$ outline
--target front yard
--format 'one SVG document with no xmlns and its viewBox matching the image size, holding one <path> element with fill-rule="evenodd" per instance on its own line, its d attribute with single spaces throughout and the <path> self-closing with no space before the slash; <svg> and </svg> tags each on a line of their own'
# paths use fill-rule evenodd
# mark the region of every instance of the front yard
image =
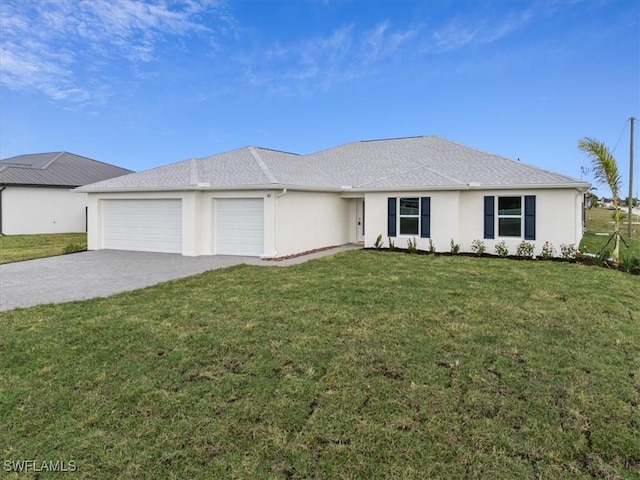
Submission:
<svg viewBox="0 0 640 480">
<path fill-rule="evenodd" d="M 610 237 L 604 234 L 610 235 L 614 232 L 613 217 L 614 211 L 599 207 L 586 210 L 586 232 L 580 244 L 580 251 L 594 254 L 598 254 L 605 246 Z M 620 252 L 621 258 L 626 256 L 631 257 L 640 258 L 640 224 L 632 225 L 632 234 L 630 238 L 627 233 L 628 231 L 625 213 L 625 219 L 621 227 L 621 232 L 622 236 L 627 243 L 628 247 L 621 243 Z M 613 240 L 606 249 L 610 253 L 613 248 Z M 632 217 L 635 221 L 636 216 Z"/>
<path fill-rule="evenodd" d="M 637 277 L 610 270 L 556 262 L 521 262 L 502 259 L 355 251 L 289 268 L 238 266 L 104 299 L 2 312 L 0 323 L 0 460 L 73 461 L 77 468 L 73 478 L 258 478 L 547 479 L 638 478 L 640 470 L 640 314 Z M 45 478 L 69 478 L 70 474 L 48 473 Z"/>
<path fill-rule="evenodd" d="M 73 250 L 77 251 L 86 249 L 87 241 L 87 237 L 86 233 L 65 233 L 61 234 L 21 235 L 0 236 L 0 264 L 53 256 L 68 253 Z"/>
</svg>

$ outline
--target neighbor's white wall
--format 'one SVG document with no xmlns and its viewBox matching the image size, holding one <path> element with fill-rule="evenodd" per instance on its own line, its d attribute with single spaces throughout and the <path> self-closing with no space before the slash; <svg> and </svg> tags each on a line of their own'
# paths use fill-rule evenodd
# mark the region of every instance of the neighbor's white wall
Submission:
<svg viewBox="0 0 640 480">
<path fill-rule="evenodd" d="M 350 242 L 350 227 L 349 223 L 352 200 L 341 198 L 339 194 L 333 193 L 289 191 L 277 200 L 277 249 L 274 253 L 278 256 L 284 256 L 329 246 L 346 244 Z"/>
<path fill-rule="evenodd" d="M 460 233 L 459 208 L 461 194 L 457 191 L 442 191 L 430 192 L 411 191 L 407 192 L 397 192 L 367 193 L 365 197 L 365 247 L 369 248 L 373 246 L 378 235 L 382 234 L 384 246 L 388 246 L 387 225 L 387 198 L 392 197 L 431 197 L 431 225 L 430 223 L 431 238 L 437 251 L 449 251 L 451 238 L 459 244 Z M 408 240 L 415 238 L 418 250 L 428 250 L 430 239 L 417 236 L 398 234 L 393 240 L 397 248 L 406 248 Z"/>
<path fill-rule="evenodd" d="M 384 246 L 388 246 L 387 227 L 387 197 L 431 197 L 431 238 L 438 252 L 449 252 L 451 239 L 460 246 L 462 252 L 471 252 L 471 242 L 477 239 L 484 241 L 487 253 L 494 253 L 495 244 L 504 240 L 509 248 L 510 253 L 514 253 L 522 238 L 497 238 L 493 240 L 484 239 L 484 195 L 505 196 L 536 195 L 536 228 L 535 253 L 539 253 L 545 241 L 551 242 L 559 253 L 560 244 L 574 244 L 578 246 L 582 236 L 582 215 L 581 211 L 582 193 L 574 189 L 553 189 L 531 190 L 486 190 L 419 192 L 367 193 L 365 198 L 366 206 L 366 224 L 365 247 L 373 247 L 378 234 L 382 234 Z M 397 248 L 407 248 L 407 241 L 413 236 L 399 235 L 393 239 Z M 422 250 L 429 249 L 429 239 L 416 237 L 417 247 Z"/>
<path fill-rule="evenodd" d="M 16 187 L 8 186 L 2 193 L 2 232 L 6 235 L 86 232 L 86 217 L 85 208 L 87 204 L 87 194 L 81 193 L 75 193 L 66 188 L 28 187 Z"/>
</svg>

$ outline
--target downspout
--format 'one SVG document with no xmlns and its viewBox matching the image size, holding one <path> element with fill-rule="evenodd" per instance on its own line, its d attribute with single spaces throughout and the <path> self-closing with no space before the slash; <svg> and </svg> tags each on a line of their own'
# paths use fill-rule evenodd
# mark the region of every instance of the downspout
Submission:
<svg viewBox="0 0 640 480">
<path fill-rule="evenodd" d="M 578 251 L 580 246 L 580 241 L 584 235 L 586 228 L 586 210 L 585 197 L 586 191 L 582 193 L 579 189 L 576 195 L 576 200 L 577 202 L 580 196 L 582 198 L 579 200 L 580 210 L 580 226 L 581 224 L 580 232 L 574 230 L 574 239 L 577 240 L 575 247 Z M 580 240 L 578 240 L 578 232 L 579 236 Z"/>
<path fill-rule="evenodd" d="M 3 234 L 2 219 L 2 209 L 3 211 L 2 204 L 2 193 L 6 188 L 6 186 L 4 186 L 0 188 L 0 236 L 5 236 L 4 232 Z"/>
<path fill-rule="evenodd" d="M 275 240 L 274 251 L 271 257 L 277 257 L 278 250 L 277 245 L 278 247 L 278 234 L 279 216 L 278 199 L 285 195 L 287 192 L 287 188 L 284 188 L 282 192 L 274 197 L 274 209 L 275 207 L 274 220 L 275 223 L 274 228 Z"/>
</svg>

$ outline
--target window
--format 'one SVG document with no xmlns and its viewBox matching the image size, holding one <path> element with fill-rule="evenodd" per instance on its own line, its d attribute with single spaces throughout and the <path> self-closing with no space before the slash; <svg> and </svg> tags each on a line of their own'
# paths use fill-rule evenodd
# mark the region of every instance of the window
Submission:
<svg viewBox="0 0 640 480">
<path fill-rule="evenodd" d="M 422 238 L 430 238 L 430 223 L 431 201 L 430 197 L 403 198 L 389 197 L 387 200 L 388 207 L 387 224 L 387 233 L 389 237 L 396 237 L 397 234 L 404 235 L 418 235 Z"/>
<path fill-rule="evenodd" d="M 498 237 L 522 237 L 522 197 L 498 197 Z"/>
<path fill-rule="evenodd" d="M 420 205 L 419 198 L 399 198 L 400 207 L 399 209 L 400 235 L 418 235 L 419 231 L 419 221 Z"/>
<path fill-rule="evenodd" d="M 499 237 L 523 237 L 527 240 L 536 240 L 536 195 L 526 195 L 522 197 L 504 197 L 484 196 L 484 239 L 495 239 L 495 229 L 497 224 Z M 496 209 L 498 218 L 496 222 Z M 496 198 L 497 200 L 497 210 L 496 207 Z"/>
</svg>

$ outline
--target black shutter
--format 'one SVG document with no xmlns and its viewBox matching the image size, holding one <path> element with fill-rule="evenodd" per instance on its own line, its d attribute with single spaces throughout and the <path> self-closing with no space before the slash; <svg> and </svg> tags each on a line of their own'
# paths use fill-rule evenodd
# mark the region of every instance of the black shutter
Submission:
<svg viewBox="0 0 640 480">
<path fill-rule="evenodd" d="M 484 196 L 484 239 L 495 239 L 495 223 L 494 219 L 495 213 L 495 200 L 494 196 Z"/>
<path fill-rule="evenodd" d="M 420 214 L 420 236 L 423 238 L 430 238 L 430 197 L 421 197 Z"/>
<path fill-rule="evenodd" d="M 394 197 L 388 197 L 388 237 L 396 237 L 397 213 L 397 199 Z"/>
<path fill-rule="evenodd" d="M 536 221 L 536 197 L 532 195 L 530 196 L 524 196 L 524 238 L 527 240 L 535 240 L 536 236 L 536 231 L 535 227 Z"/>
</svg>

